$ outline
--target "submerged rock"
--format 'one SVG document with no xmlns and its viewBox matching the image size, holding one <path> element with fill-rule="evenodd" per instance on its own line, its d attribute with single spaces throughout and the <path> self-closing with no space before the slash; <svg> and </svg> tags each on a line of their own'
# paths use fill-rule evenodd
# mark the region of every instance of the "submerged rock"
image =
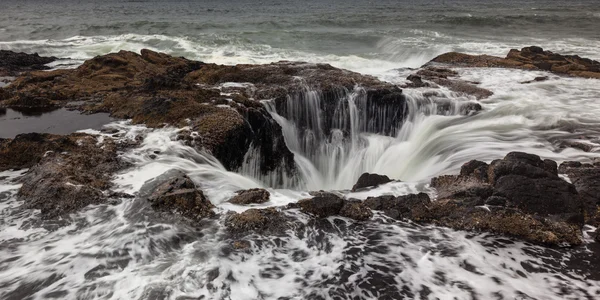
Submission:
<svg viewBox="0 0 600 300">
<path fill-rule="evenodd" d="M 91 204 L 105 203 L 110 197 L 109 189 L 111 185 L 112 174 L 128 165 L 118 159 L 117 152 L 118 146 L 111 140 L 104 140 L 100 146 L 97 137 L 86 134 L 77 133 L 66 136 L 42 135 L 28 135 L 27 144 L 21 139 L 20 146 L 26 145 L 34 140 L 20 161 L 21 166 L 34 165 L 21 179 L 23 184 L 18 193 L 18 198 L 24 202 L 26 208 L 40 209 L 43 218 L 52 218 L 69 214 Z M 12 150 L 21 149 L 15 146 Z"/>
<path fill-rule="evenodd" d="M 548 51 L 544 51 L 541 47 L 532 46 L 523 48 L 521 50 L 511 49 L 505 58 L 486 55 L 470 55 L 461 53 L 453 52 L 443 54 L 435 58 L 428 64 L 435 63 L 440 63 L 464 67 L 487 67 L 514 68 L 530 70 L 538 70 L 549 71 L 558 74 L 574 76 L 579 77 L 600 79 L 600 62 L 580 57 L 576 55 L 561 55 Z"/>
<path fill-rule="evenodd" d="M 228 201 L 231 203 L 240 205 L 257 204 L 268 202 L 270 198 L 270 192 L 264 189 L 257 188 L 255 189 L 251 189 L 238 192 L 238 194 Z"/>
<path fill-rule="evenodd" d="M 388 176 L 384 175 L 365 173 L 363 173 L 359 178 L 356 184 L 352 187 L 352 192 L 358 191 L 357 190 L 366 188 L 371 187 L 376 187 L 382 184 L 388 183 L 392 181 L 391 180 Z"/>
</svg>

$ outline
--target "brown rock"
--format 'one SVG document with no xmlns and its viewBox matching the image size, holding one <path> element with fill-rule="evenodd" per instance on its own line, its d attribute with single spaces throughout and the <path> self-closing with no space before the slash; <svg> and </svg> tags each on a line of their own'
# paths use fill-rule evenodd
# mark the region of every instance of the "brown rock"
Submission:
<svg viewBox="0 0 600 300">
<path fill-rule="evenodd" d="M 238 194 L 228 201 L 231 203 L 240 205 L 257 204 L 268 202 L 270 198 L 270 192 L 264 189 L 255 188 L 257 189 L 251 189 L 238 192 Z"/>
<path fill-rule="evenodd" d="M 169 179 L 157 186 L 152 193 L 147 199 L 155 210 L 163 211 L 176 212 L 184 216 L 194 220 L 199 220 L 208 217 L 214 216 L 213 208 L 215 206 L 206 198 L 201 190 L 197 189 L 193 181 L 182 172 L 175 174 Z"/>
<path fill-rule="evenodd" d="M 97 204 L 105 202 L 109 198 L 108 190 L 111 186 L 111 178 L 113 173 L 125 167 L 125 163 L 119 161 L 117 153 L 117 146 L 112 140 L 105 140 L 101 146 L 97 146 L 98 140 L 94 136 L 78 133 L 67 136 L 37 135 L 33 144 L 43 149 L 32 148 L 30 154 L 24 154 L 21 166 L 32 165 L 35 160 L 41 160 L 28 171 L 21 179 L 23 184 L 18 193 L 18 197 L 24 202 L 26 208 L 40 209 L 43 218 L 52 218 L 65 215 L 76 211 L 90 204 Z M 49 152 L 40 154 L 44 150 Z M 20 144 L 16 149 L 24 144 Z M 27 142 L 31 142 L 30 138 Z"/>
<path fill-rule="evenodd" d="M 252 232 L 267 234 L 278 234 L 283 232 L 291 226 L 285 215 L 275 208 L 268 208 L 264 209 L 250 209 L 240 213 L 233 213 L 227 217 L 225 224 L 230 232 L 234 234 L 244 234 Z"/>
<path fill-rule="evenodd" d="M 512 68 L 549 71 L 558 74 L 589 78 L 600 78 L 600 62 L 595 61 L 574 55 L 561 55 L 548 51 L 544 51 L 541 47 L 532 46 L 523 48 L 520 50 L 512 49 L 505 58 L 483 55 L 471 55 L 454 52 L 443 54 L 435 58 L 428 64 L 435 63 L 439 63 L 465 67 L 489 67 Z M 540 77 L 539 80 L 545 80 Z"/>
<path fill-rule="evenodd" d="M 364 221 L 372 218 L 373 214 L 368 206 L 361 201 L 345 201 L 345 202 L 338 215 L 359 221 Z"/>
</svg>

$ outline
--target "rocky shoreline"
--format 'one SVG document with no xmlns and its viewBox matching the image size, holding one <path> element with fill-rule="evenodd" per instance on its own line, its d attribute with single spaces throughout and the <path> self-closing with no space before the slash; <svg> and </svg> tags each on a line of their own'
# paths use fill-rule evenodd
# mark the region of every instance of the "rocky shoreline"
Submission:
<svg viewBox="0 0 600 300">
<path fill-rule="evenodd" d="M 400 87 L 371 77 L 321 64 L 281 62 L 264 65 L 224 66 L 193 61 L 143 49 L 140 54 L 123 51 L 93 58 L 76 69 L 43 71 L 44 65 L 56 59 L 2 52 L 0 58 L 0 75 L 19 76 L 7 86 L 0 89 L 0 106 L 8 108 L 49 108 L 64 107 L 90 114 L 102 112 L 152 128 L 168 126 L 187 128 L 177 137 L 185 144 L 214 155 L 228 171 L 237 171 L 242 167 L 246 154 L 254 150 L 260 157 L 258 169 L 261 174 L 278 174 L 279 178 L 293 178 L 297 172 L 293 154 L 285 143 L 281 127 L 271 116 L 263 104 L 268 100 L 284 117 L 297 118 L 299 127 L 313 126 L 287 109 L 313 92 L 319 92 L 323 113 L 321 126 L 326 132 L 335 125 L 350 123 L 337 119 L 336 111 L 342 95 L 357 93 L 366 99 L 365 116 L 373 120 L 373 125 L 362 130 L 389 135 L 405 120 L 408 110 L 406 97 Z M 313 192 L 312 197 L 284 207 L 261 209 L 251 208 L 241 213 L 223 212 L 224 223 L 233 236 L 240 237 L 251 233 L 274 234 L 300 225 L 288 214 L 298 212 L 316 219 L 339 216 L 366 223 L 378 212 L 390 218 L 463 230 L 501 234 L 548 246 L 579 245 L 583 243 L 582 228 L 584 224 L 600 226 L 600 163 L 586 164 L 575 162 L 558 163 L 530 154 L 511 151 L 504 159 L 491 162 L 472 161 L 462 166 L 460 174 L 432 178 L 431 185 L 437 192 L 437 200 L 423 193 L 397 197 L 381 196 L 361 201 L 346 199 L 330 192 Z M 91 204 L 110 203 L 111 199 L 128 199 L 163 215 L 168 214 L 195 223 L 216 217 L 214 207 L 201 190 L 183 173 L 166 174 L 149 183 L 138 196 L 111 193 L 113 175 L 130 166 L 119 158 L 119 153 L 138 146 L 137 142 L 122 142 L 101 136 L 79 133 L 64 136 L 33 133 L 0 140 L 0 171 L 29 168 L 20 180 L 23 184 L 18 195 L 28 209 L 40 209 L 43 217 L 51 219 L 65 216 Z M 561 56 L 534 46 L 520 50 L 512 50 L 506 58 L 449 53 L 437 57 L 408 79 L 403 88 L 443 86 L 474 99 L 461 104 L 461 113 L 472 115 L 483 108 L 476 100 L 491 96 L 491 92 L 459 78 L 452 66 L 513 68 L 550 71 L 557 74 L 600 79 L 600 63 L 575 56 Z M 268 191 L 259 189 L 239 192 L 230 202 L 242 205 L 267 202 L 270 195 Z M 362 189 L 388 183 L 391 179 L 375 174 L 362 176 L 352 190 Z M 570 182 L 559 177 L 559 173 L 568 176 Z"/>
</svg>

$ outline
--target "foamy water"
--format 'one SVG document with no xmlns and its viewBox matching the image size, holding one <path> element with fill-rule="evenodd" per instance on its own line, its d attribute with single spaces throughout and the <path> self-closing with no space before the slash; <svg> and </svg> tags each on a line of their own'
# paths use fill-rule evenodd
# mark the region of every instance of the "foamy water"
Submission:
<svg viewBox="0 0 600 300">
<path fill-rule="evenodd" d="M 373 222 L 355 223 L 345 218 L 312 219 L 294 210 L 285 213 L 295 221 L 294 228 L 279 236 L 247 236 L 250 247 L 236 250 L 232 245 L 237 239 L 225 231 L 222 218 L 206 221 L 197 227 L 139 216 L 140 199 L 88 207 L 64 219 L 40 221 L 39 211 L 23 209 L 16 196 L 23 171 L 0 172 L 0 299 L 483 299 L 596 299 L 600 296 L 599 247 L 590 236 L 595 228 L 585 227 L 585 245 L 575 249 L 548 249 L 499 236 L 471 233 L 392 220 L 376 212 Z M 568 2 L 533 1 L 514 7 L 514 2 L 486 1 L 486 5 L 471 1 L 317 1 L 285 3 L 278 1 L 166 1 L 159 3 L 143 1 L 62 1 L 55 2 L 6 0 L 0 20 L 0 49 L 40 53 L 64 58 L 50 65 L 55 68 L 71 68 L 94 56 L 122 50 L 139 51 L 144 48 L 218 64 L 261 63 L 288 60 L 330 64 L 399 84 L 414 70 L 437 55 L 450 51 L 503 56 L 511 49 L 536 44 L 554 52 L 599 59 L 598 3 L 585 0 Z M 121 120 L 107 126 L 119 130 L 119 139 L 143 139 L 142 145 L 121 155 L 134 166 L 114 175 L 114 190 L 137 195 L 144 183 L 174 168 L 185 172 L 216 206 L 216 213 L 285 205 L 310 197 L 309 191 L 325 189 L 350 199 L 424 192 L 435 198 L 435 192 L 428 184 L 433 176 L 456 173 L 462 164 L 473 159 L 491 161 L 517 149 L 561 162 L 567 160 L 587 161 L 600 157 L 600 87 L 598 80 L 560 77 L 549 73 L 512 70 L 458 68 L 461 77 L 495 93 L 482 101 L 483 111 L 467 117 L 458 113 L 461 103 L 478 101 L 442 88 L 404 89 L 410 114 L 402 125 L 383 134 L 374 128 L 386 128 L 386 124 L 371 124 L 362 113 L 365 103 L 360 87 L 340 94 L 341 103 L 336 116 L 351 123 L 338 122 L 332 132 L 325 132 L 316 125 L 300 132 L 293 117 L 286 120 L 268 99 L 262 102 L 282 128 L 287 145 L 294 153 L 299 177 L 282 179 L 278 173 L 263 175 L 256 169 L 257 153 L 250 150 L 239 172 L 228 172 L 215 157 L 177 142 L 178 128 L 150 129 Z M 263 187 L 272 193 L 268 203 L 241 207 L 227 202 L 239 189 Z M 312 124 L 318 124 L 320 93 L 308 88 L 286 108 L 294 112 L 311 111 Z M 384 174 L 398 180 L 375 189 L 353 193 L 349 190 L 363 171 Z M 592 144 L 591 153 L 564 146 L 566 141 Z M 115 137 L 96 130 L 84 130 L 108 140 Z M 520 84 L 539 76 L 549 76 L 548 81 Z M 440 115 L 437 107 L 448 101 L 451 109 Z"/>
<path fill-rule="evenodd" d="M 118 204 L 89 207 L 63 221 L 38 221 L 38 211 L 20 209 L 15 194 L 20 185 L 13 181 L 24 172 L 3 172 L 0 188 L 1 221 L 0 226 L 0 295 L 5 299 L 51 299 L 184 299 L 188 297 L 210 299 L 394 299 L 404 298 L 443 299 L 594 299 L 600 292 L 600 275 L 588 264 L 597 262 L 598 247 L 587 234 L 587 244 L 574 250 L 548 249 L 497 236 L 467 233 L 391 220 L 377 213 L 373 222 L 355 223 L 339 217 L 316 221 L 294 211 L 285 212 L 297 220 L 296 228 L 279 237 L 247 236 L 250 248 L 239 250 L 232 248 L 233 239 L 224 229 L 221 219 L 209 221 L 198 228 L 133 217 L 134 201 L 125 198 Z M 143 137 L 142 145 L 122 155 L 135 166 L 115 176 L 116 190 L 136 194 L 145 182 L 172 168 L 186 172 L 217 207 L 216 212 L 241 211 L 249 208 L 226 202 L 237 190 L 258 187 L 268 188 L 272 195 L 270 201 L 254 207 L 282 206 L 310 196 L 307 191 L 318 189 L 336 190 L 346 198 L 363 199 L 381 194 L 400 195 L 423 192 L 436 196 L 427 183 L 431 177 L 457 171 L 461 164 L 472 159 L 492 160 L 516 149 L 556 160 L 589 160 L 599 154 L 555 147 L 557 140 L 574 138 L 573 131 L 597 132 L 599 121 L 591 117 L 600 113 L 600 105 L 593 100 L 600 92 L 592 80 L 555 77 L 545 82 L 520 84 L 544 73 L 496 69 L 462 69 L 461 76 L 491 90 L 496 94 L 483 101 L 484 111 L 472 116 L 453 114 L 437 115 L 436 104 L 422 97 L 427 88 L 405 91 L 412 109 L 406 123 L 392 136 L 362 133 L 359 119 L 352 139 L 337 141 L 338 152 L 327 147 L 311 154 L 295 149 L 301 172 L 300 184 L 293 188 L 272 187 L 248 169 L 240 174 L 228 171 L 212 156 L 181 144 L 176 138 L 179 129 L 170 128 L 153 130 L 119 121 L 108 126 L 119 130 L 120 139 Z M 348 190 L 359 175 L 366 171 L 374 171 L 401 180 L 367 191 L 352 193 Z M 284 129 L 286 143 L 292 146 L 299 133 L 293 130 L 293 120 L 284 119 L 271 110 Z M 454 102 L 475 101 L 442 89 L 440 94 Z M 350 90 L 346 100 L 361 102 Z M 90 134 L 109 136 L 89 129 Z M 328 167 L 339 171 L 328 174 Z"/>
</svg>

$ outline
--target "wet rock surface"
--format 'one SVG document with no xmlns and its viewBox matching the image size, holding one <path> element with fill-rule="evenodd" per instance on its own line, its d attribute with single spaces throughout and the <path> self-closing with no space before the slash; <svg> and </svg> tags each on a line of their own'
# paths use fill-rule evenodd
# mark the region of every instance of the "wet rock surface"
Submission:
<svg viewBox="0 0 600 300">
<path fill-rule="evenodd" d="M 268 208 L 264 209 L 249 209 L 241 213 L 231 213 L 226 217 L 225 224 L 230 233 L 237 235 L 241 235 L 251 233 L 269 234 L 272 235 L 280 234 L 284 232 L 292 226 L 292 220 L 282 212 L 276 208 Z"/>
<path fill-rule="evenodd" d="M 581 201 L 583 205 L 585 221 L 586 224 L 589 224 L 597 227 L 600 226 L 600 163 L 563 162 L 558 169 L 559 173 L 567 175 L 577 190 Z"/>
<path fill-rule="evenodd" d="M 487 67 L 514 68 L 530 70 L 539 70 L 552 72 L 557 74 L 588 78 L 593 78 L 600 79 L 600 62 L 580 57 L 576 55 L 562 55 L 554 53 L 550 51 L 545 51 L 541 48 L 536 46 L 531 46 L 520 49 L 512 49 L 505 58 L 486 55 L 471 55 L 454 52 L 443 54 L 433 59 L 430 63 L 439 63 L 464 67 Z"/>
<path fill-rule="evenodd" d="M 542 160 L 536 155 L 518 152 L 510 152 L 504 159 L 494 161 L 489 165 L 474 160 L 462 166 L 461 175 L 452 175 L 433 178 L 431 184 L 438 191 L 438 200 L 433 202 L 428 212 L 417 217 L 434 220 L 436 224 L 443 224 L 455 228 L 486 230 L 520 237 L 530 241 L 547 244 L 559 244 L 563 242 L 574 245 L 580 244 L 581 228 L 583 221 L 583 203 L 575 186 L 558 177 L 556 163 L 548 160 Z"/>
<path fill-rule="evenodd" d="M 125 168 L 127 164 L 119 160 L 117 153 L 119 147 L 115 142 L 108 140 L 99 143 L 97 137 L 85 134 L 76 133 L 66 136 L 61 136 L 30 134 L 12 141 L 10 143 L 18 142 L 19 146 L 11 146 L 9 150 L 27 149 L 20 158 L 18 163 L 20 167 L 32 167 L 20 180 L 23 184 L 18 193 L 19 199 L 23 201 L 26 208 L 40 209 L 43 218 L 53 218 L 67 215 L 91 204 L 98 204 L 106 202 L 111 196 L 110 192 L 112 175 L 118 170 Z"/>
<path fill-rule="evenodd" d="M 147 199 L 155 210 L 173 212 L 177 213 L 194 220 L 199 220 L 207 217 L 211 217 L 215 215 L 212 210 L 214 206 L 206 197 L 202 191 L 195 186 L 194 182 L 181 171 L 177 171 L 169 173 L 170 178 L 165 180 L 155 187 Z"/>
<path fill-rule="evenodd" d="M 354 192 L 358 190 L 367 188 L 372 187 L 376 187 L 382 184 L 388 183 L 392 181 L 391 180 L 388 176 L 384 175 L 365 173 L 363 173 L 359 178 L 357 182 L 353 187 L 352 190 Z"/>
<path fill-rule="evenodd" d="M 415 73 L 406 78 L 412 83 L 407 86 L 410 87 L 433 87 L 442 86 L 446 87 L 452 91 L 461 94 L 473 96 L 478 100 L 490 97 L 493 93 L 489 90 L 477 87 L 476 83 L 468 82 L 460 79 L 458 73 L 450 69 L 437 66 L 426 66 Z"/>
<path fill-rule="evenodd" d="M 16 76 L 23 72 L 37 70 L 46 70 L 50 68 L 45 65 L 57 60 L 57 57 L 40 57 L 37 53 L 33 54 L 19 53 L 11 51 L 4 50 L 0 50 L 0 76 L 4 77 L 9 76 Z"/>
<path fill-rule="evenodd" d="M 360 201 L 347 200 L 335 194 L 327 192 L 313 192 L 313 198 L 300 200 L 295 204 L 289 205 L 288 208 L 300 208 L 301 212 L 320 218 L 326 218 L 332 216 L 341 216 L 360 221 L 366 220 L 370 219 L 373 215 L 369 207 Z"/>
<path fill-rule="evenodd" d="M 89 113 L 108 112 L 112 117 L 130 119 L 136 124 L 145 124 L 150 127 L 161 127 L 165 125 L 190 127 L 190 135 L 181 137 L 190 145 L 210 152 L 221 161 L 228 170 L 238 170 L 244 163 L 244 155 L 250 151 L 256 151 L 260 173 L 280 172 L 282 177 L 291 177 L 296 173 L 293 155 L 286 145 L 280 127 L 266 110 L 260 100 L 273 99 L 280 113 L 285 116 L 291 101 L 301 101 L 310 93 L 320 93 L 323 100 L 321 104 L 325 114 L 321 126 L 326 130 L 334 125 L 336 108 L 343 104 L 343 93 L 349 93 L 359 86 L 366 102 L 363 113 L 370 118 L 381 118 L 378 112 L 387 111 L 386 119 L 392 120 L 391 126 L 367 128 L 369 132 L 383 132 L 392 133 L 404 119 L 406 114 L 404 97 L 401 89 L 372 77 L 336 68 L 329 65 L 294 62 L 281 62 L 264 65 L 249 65 L 227 66 L 204 63 L 171 56 L 144 49 L 140 54 L 124 51 L 96 57 L 87 61 L 76 69 L 45 72 L 32 72 L 25 76 L 18 77 L 10 86 L 0 89 L 0 106 L 15 108 L 40 108 L 67 107 Z M 390 122 L 373 122 L 379 125 Z"/>
<path fill-rule="evenodd" d="M 270 192 L 264 189 L 251 189 L 238 192 L 238 194 L 228 201 L 231 203 L 241 205 L 255 204 L 259 204 L 267 202 L 270 200 Z"/>
</svg>

